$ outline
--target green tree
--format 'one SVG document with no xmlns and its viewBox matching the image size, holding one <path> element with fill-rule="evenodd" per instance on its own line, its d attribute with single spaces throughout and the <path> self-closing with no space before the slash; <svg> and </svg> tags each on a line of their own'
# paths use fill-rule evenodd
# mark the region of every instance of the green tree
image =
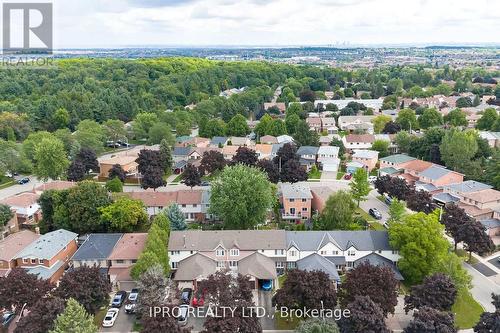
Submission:
<svg viewBox="0 0 500 333">
<path fill-rule="evenodd" d="M 32 164 L 26 157 L 21 145 L 11 141 L 6 141 L 0 138 L 0 154 L 1 158 L 0 163 L 0 169 L 3 169 L 2 176 L 5 172 L 9 172 L 11 174 L 22 172 L 31 172 L 32 168 Z"/>
<path fill-rule="evenodd" d="M 125 140 L 127 137 L 127 132 L 125 128 L 125 124 L 121 120 L 115 119 L 109 119 L 103 123 L 103 126 L 104 130 L 107 140 L 111 141 L 116 142 L 120 140 Z"/>
<path fill-rule="evenodd" d="M 469 289 L 473 287 L 471 283 L 472 279 L 468 273 L 463 267 L 463 260 L 454 253 L 450 251 L 446 256 L 439 258 L 435 265 L 431 269 L 431 274 L 438 273 L 442 273 L 450 277 L 453 281 L 457 289 L 459 290 L 468 292 Z"/>
<path fill-rule="evenodd" d="M 183 230 L 187 229 L 187 226 L 185 220 L 185 215 L 180 209 L 179 205 L 176 203 L 172 203 L 164 212 L 170 222 L 170 229 L 173 230 Z"/>
<path fill-rule="evenodd" d="M 404 275 L 407 282 L 413 284 L 420 283 L 434 268 L 437 262 L 447 255 L 450 244 L 443 236 L 444 228 L 439 222 L 438 218 L 439 212 L 437 211 L 428 215 L 424 213 L 418 213 L 406 216 L 401 222 L 392 223 L 389 232 L 390 243 L 401 255 L 398 265 Z"/>
<path fill-rule="evenodd" d="M 430 127 L 432 127 L 439 126 L 443 124 L 443 118 L 440 112 L 439 112 L 434 108 L 427 108 L 423 113 L 418 119 L 418 122 L 421 128 L 426 129 Z"/>
<path fill-rule="evenodd" d="M 103 152 L 104 148 L 104 144 L 106 137 L 106 135 L 102 126 L 96 122 L 92 120 L 87 119 L 82 121 L 78 124 L 77 129 L 74 135 L 79 144 L 81 148 L 87 148 L 92 150 L 97 153 Z"/>
<path fill-rule="evenodd" d="M 486 168 L 484 176 L 487 183 L 495 187 L 495 189 L 500 190 L 500 150 L 498 150 L 493 154 L 492 158 L 487 161 Z"/>
<path fill-rule="evenodd" d="M 148 138 L 149 131 L 154 124 L 158 123 L 158 117 L 155 113 L 142 112 L 137 115 L 133 122 L 132 127 L 134 134 L 136 139 L 140 140 Z"/>
<path fill-rule="evenodd" d="M 405 201 L 399 200 L 397 198 L 393 198 L 391 203 L 389 207 L 389 218 L 387 222 L 390 224 L 391 223 L 401 222 L 403 219 L 407 214 L 406 205 Z"/>
<path fill-rule="evenodd" d="M 137 262 L 133 267 L 131 271 L 131 275 L 134 279 L 138 280 L 142 274 L 152 267 L 159 265 L 161 266 L 165 276 L 168 276 L 170 269 L 167 246 L 169 234 L 168 230 L 163 229 L 161 225 L 157 222 L 153 224 L 148 232 L 147 240 L 143 251 L 139 257 Z"/>
<path fill-rule="evenodd" d="M 9 221 L 14 217 L 14 213 L 9 206 L 4 204 L 0 204 L 0 230 L 5 226 L 6 226 Z"/>
<path fill-rule="evenodd" d="M 294 138 L 299 145 L 304 146 L 319 146 L 319 137 L 318 133 L 310 129 L 308 125 L 305 121 L 300 121 L 297 125 L 295 134 L 293 138 Z"/>
<path fill-rule="evenodd" d="M 64 128 L 68 126 L 70 121 L 70 116 L 68 111 L 64 108 L 58 108 L 52 116 L 52 120 L 51 123 L 52 125 L 52 129 L 57 130 L 55 129 L 60 129 Z"/>
<path fill-rule="evenodd" d="M 270 125 L 268 134 L 276 137 L 282 135 L 287 134 L 287 129 L 285 124 L 282 120 L 278 119 L 274 119 L 271 123 Z"/>
<path fill-rule="evenodd" d="M 287 129 L 287 133 L 291 135 L 293 135 L 296 133 L 297 127 L 297 126 L 300 122 L 300 117 L 296 114 L 292 114 L 288 115 L 288 113 L 285 119 L 285 124 Z"/>
<path fill-rule="evenodd" d="M 123 192 L 123 184 L 119 178 L 117 177 L 113 177 L 113 178 L 108 180 L 105 185 L 106 189 L 110 192 L 117 193 Z"/>
<path fill-rule="evenodd" d="M 66 171 L 69 165 L 69 161 L 66 154 L 63 143 L 59 139 L 53 138 L 49 139 L 45 138 L 35 145 L 35 152 L 34 156 L 35 164 L 35 174 L 40 180 L 46 181 L 50 178 L 55 180 L 61 177 Z"/>
<path fill-rule="evenodd" d="M 466 117 L 466 113 L 460 109 L 456 108 L 443 117 L 444 123 L 453 126 L 457 127 L 459 126 L 466 127 L 468 123 Z"/>
<path fill-rule="evenodd" d="M 415 111 L 414 111 L 410 109 L 402 109 L 398 114 L 396 119 L 396 123 L 400 125 L 402 129 L 406 130 L 410 130 L 410 127 L 412 131 L 418 128 L 418 124 L 416 116 Z"/>
<path fill-rule="evenodd" d="M 212 189 L 210 201 L 210 211 L 222 219 L 227 229 L 250 229 L 265 221 L 267 212 L 274 202 L 274 195 L 271 184 L 268 180 L 266 174 L 259 169 L 239 164 L 234 166 L 226 167 L 220 174 L 212 184 Z"/>
<path fill-rule="evenodd" d="M 48 333 L 98 333 L 98 327 L 94 323 L 94 317 L 86 312 L 82 305 L 72 298 L 67 301 L 66 307 L 62 313 L 58 315 L 54 323 L 54 329 Z"/>
<path fill-rule="evenodd" d="M 175 139 L 173 135 L 172 136 L 172 131 L 170 125 L 167 124 L 162 122 L 159 122 L 152 125 L 148 133 L 148 144 L 152 145 L 159 144 L 161 141 L 166 140 L 169 145 L 170 146 L 171 146 L 175 143 Z"/>
<path fill-rule="evenodd" d="M 227 135 L 233 136 L 237 136 L 242 137 L 247 135 L 250 131 L 246 121 L 246 119 L 243 115 L 239 114 L 235 116 L 234 116 L 229 122 L 227 126 Z"/>
<path fill-rule="evenodd" d="M 358 229 L 358 226 L 354 223 L 353 216 L 356 209 L 356 204 L 353 199 L 352 195 L 348 192 L 343 190 L 342 189 L 329 197 L 321 214 L 319 226 L 315 226 L 316 229 L 327 230 L 349 230 Z"/>
<path fill-rule="evenodd" d="M 498 118 L 498 114 L 496 110 L 492 108 L 485 109 L 480 119 L 477 121 L 476 128 L 480 130 L 490 130 L 493 126 Z"/>
<path fill-rule="evenodd" d="M 136 262 L 131 269 L 131 273 L 130 274 L 133 279 L 137 281 L 141 276 L 145 272 L 152 267 L 159 265 L 160 260 L 154 252 L 147 251 L 143 251 L 139 256 Z"/>
<path fill-rule="evenodd" d="M 377 139 L 372 144 L 372 145 L 371 149 L 379 152 L 379 157 L 381 158 L 385 157 L 389 155 L 389 148 L 390 142 L 385 140 Z"/>
<path fill-rule="evenodd" d="M 265 114 L 260 120 L 258 124 L 256 126 L 254 131 L 256 135 L 260 136 L 264 136 L 269 134 L 271 126 L 273 122 L 273 118 L 268 114 Z"/>
<path fill-rule="evenodd" d="M 476 154 L 478 149 L 476 138 L 474 131 L 466 131 L 450 130 L 452 131 L 447 131 L 442 140 L 440 147 L 441 158 L 447 167 L 457 171 L 463 170 Z"/>
<path fill-rule="evenodd" d="M 370 185 L 368 181 L 368 175 L 364 168 L 360 168 L 355 171 L 353 178 L 349 185 L 351 189 L 351 194 L 353 198 L 357 202 L 357 206 L 359 207 L 360 201 L 364 201 L 370 192 Z"/>
<path fill-rule="evenodd" d="M 53 137 L 54 136 L 50 133 L 45 131 L 38 131 L 40 132 L 36 132 L 29 134 L 29 136 L 24 140 L 23 144 L 23 148 L 25 155 L 29 160 L 34 161 L 35 151 L 35 145 L 40 142 L 44 139 L 52 139 Z"/>
<path fill-rule="evenodd" d="M 200 131 L 199 133 L 200 137 L 211 138 L 215 136 L 225 136 L 226 134 L 226 123 L 221 119 L 210 119 L 205 125 L 202 121 L 200 124 Z"/>
<path fill-rule="evenodd" d="M 332 320 L 324 320 L 317 318 L 313 319 L 303 320 L 295 330 L 295 333 L 338 333 L 340 332 L 336 323 Z"/>
<path fill-rule="evenodd" d="M 173 166 L 173 159 L 172 152 L 170 147 L 171 147 L 170 143 L 165 139 L 162 139 L 160 143 L 160 154 L 164 161 L 163 163 L 165 167 L 164 170 L 166 174 L 170 174 Z"/>
<path fill-rule="evenodd" d="M 379 115 L 372 119 L 372 123 L 374 124 L 374 132 L 378 134 L 381 133 L 387 123 L 388 123 L 393 119 L 389 116 L 385 115 Z"/>
<path fill-rule="evenodd" d="M 101 207 L 99 210 L 103 224 L 108 226 L 107 230 L 118 232 L 131 232 L 139 229 L 148 222 L 148 216 L 145 211 L 145 207 L 142 201 L 131 199 L 124 196 L 118 198 L 112 203 L 105 207 Z"/>
</svg>

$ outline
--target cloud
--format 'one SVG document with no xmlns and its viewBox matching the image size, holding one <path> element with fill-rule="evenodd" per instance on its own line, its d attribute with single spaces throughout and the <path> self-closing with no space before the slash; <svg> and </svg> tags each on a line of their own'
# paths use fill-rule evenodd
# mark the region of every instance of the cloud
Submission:
<svg viewBox="0 0 500 333">
<path fill-rule="evenodd" d="M 127 0 L 130 5 L 134 7 L 141 8 L 148 8 L 167 7 L 185 5 L 189 3 L 197 1 L 198 0 Z"/>
</svg>

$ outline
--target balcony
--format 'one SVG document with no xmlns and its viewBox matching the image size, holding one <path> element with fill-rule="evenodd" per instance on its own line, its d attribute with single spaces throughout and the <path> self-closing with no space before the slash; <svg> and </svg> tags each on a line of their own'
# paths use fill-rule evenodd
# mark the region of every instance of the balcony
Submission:
<svg viewBox="0 0 500 333">
<path fill-rule="evenodd" d="M 302 216 L 301 212 L 297 212 L 294 214 L 288 213 L 290 212 L 286 212 L 283 210 L 282 209 L 281 214 L 283 219 L 301 219 L 303 215 Z"/>
</svg>

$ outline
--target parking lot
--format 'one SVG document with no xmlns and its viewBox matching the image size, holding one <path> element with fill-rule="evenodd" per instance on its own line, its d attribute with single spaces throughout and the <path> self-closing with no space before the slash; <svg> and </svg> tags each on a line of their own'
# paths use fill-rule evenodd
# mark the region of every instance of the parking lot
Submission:
<svg viewBox="0 0 500 333">
<path fill-rule="evenodd" d="M 132 332 L 133 326 L 135 319 L 135 315 L 130 315 L 125 313 L 125 311 L 123 305 L 121 309 L 120 307 L 120 311 L 113 327 L 109 328 L 100 327 L 100 332 L 114 332 L 118 333 L 127 332 Z"/>
</svg>

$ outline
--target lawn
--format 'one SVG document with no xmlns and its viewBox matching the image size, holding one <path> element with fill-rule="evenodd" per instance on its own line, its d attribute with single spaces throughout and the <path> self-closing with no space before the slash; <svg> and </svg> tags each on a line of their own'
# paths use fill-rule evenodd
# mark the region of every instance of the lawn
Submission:
<svg viewBox="0 0 500 333">
<path fill-rule="evenodd" d="M 376 222 L 372 216 L 371 216 L 366 212 L 365 211 L 358 207 L 355 212 L 356 215 L 360 215 L 363 219 L 370 223 Z"/>
<path fill-rule="evenodd" d="M 278 278 L 278 283 L 280 288 L 282 287 L 286 279 L 286 274 L 282 274 L 284 275 L 280 275 Z"/>
<path fill-rule="evenodd" d="M 182 179 L 182 174 L 180 174 L 171 182 L 174 183 L 179 183 Z"/>
<path fill-rule="evenodd" d="M 107 307 L 102 307 L 104 308 L 99 309 L 97 313 L 94 316 L 94 323 L 97 327 L 101 327 L 103 320 L 107 312 Z"/>
<path fill-rule="evenodd" d="M 480 316 L 483 311 L 482 306 L 476 302 L 468 291 L 459 291 L 456 301 L 452 308 L 452 312 L 455 314 L 455 323 L 458 328 L 463 329 L 469 329 L 473 327 L 479 320 Z"/>
<path fill-rule="evenodd" d="M 12 178 L 3 176 L 0 176 L 0 189 L 6 188 L 15 184 L 15 182 Z"/>
<path fill-rule="evenodd" d="M 317 170 L 311 170 L 309 173 L 308 178 L 309 180 L 314 179 L 320 179 L 321 177 L 321 171 L 320 171 L 316 169 Z"/>
<path fill-rule="evenodd" d="M 380 231 L 384 231 L 388 230 L 380 223 L 378 222 L 369 222 L 369 225 L 371 230 Z"/>
<path fill-rule="evenodd" d="M 345 173 L 341 171 L 340 171 L 338 172 L 337 173 L 337 180 L 338 180 L 342 179 Z"/>
</svg>

